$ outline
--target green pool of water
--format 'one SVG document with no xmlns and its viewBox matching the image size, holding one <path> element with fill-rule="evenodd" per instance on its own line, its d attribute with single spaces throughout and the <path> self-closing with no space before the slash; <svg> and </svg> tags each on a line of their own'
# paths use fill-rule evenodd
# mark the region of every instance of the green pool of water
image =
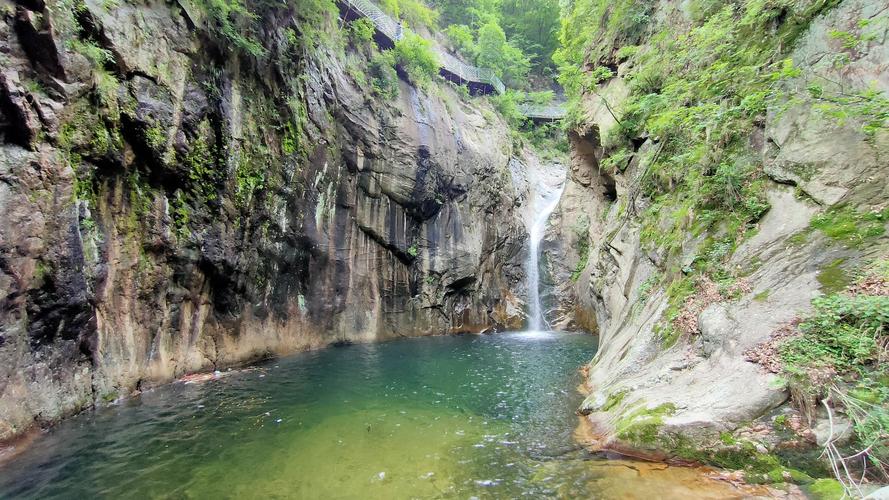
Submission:
<svg viewBox="0 0 889 500">
<path fill-rule="evenodd" d="M 574 444 L 572 434 L 578 422 L 574 412 L 581 396 L 573 389 L 581 382 L 577 369 L 595 354 L 595 337 L 577 334 L 511 333 L 489 336 L 436 337 L 325 349 L 276 360 L 205 383 L 167 385 L 115 406 L 89 412 L 59 424 L 0 470 L 0 497 L 25 498 L 497 498 L 524 496 L 576 496 L 625 497 L 626 489 L 609 493 L 609 477 L 627 485 L 626 467 L 588 456 Z"/>
</svg>

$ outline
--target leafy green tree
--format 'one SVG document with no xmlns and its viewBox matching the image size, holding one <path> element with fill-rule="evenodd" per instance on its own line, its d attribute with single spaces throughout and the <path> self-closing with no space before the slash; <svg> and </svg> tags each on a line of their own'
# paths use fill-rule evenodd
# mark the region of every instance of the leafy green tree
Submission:
<svg viewBox="0 0 889 500">
<path fill-rule="evenodd" d="M 473 31 L 469 26 L 461 24 L 455 24 L 447 27 L 445 31 L 449 38 L 454 48 L 466 56 L 474 59 L 477 49 L 475 42 Z"/>
<path fill-rule="evenodd" d="M 507 44 L 505 33 L 499 25 L 493 22 L 489 22 L 479 29 L 478 40 L 478 53 L 477 62 L 483 66 L 495 68 L 501 68 L 505 61 L 505 48 Z"/>
<path fill-rule="evenodd" d="M 530 62 L 520 49 L 508 44 L 504 30 L 496 22 L 489 22 L 479 29 L 477 46 L 478 54 L 475 62 L 480 66 L 493 69 L 501 77 L 513 84 L 520 84 L 522 79 L 526 76 L 530 68 Z"/>
<path fill-rule="evenodd" d="M 493 24 L 501 27 L 511 48 L 520 50 L 525 59 L 532 63 L 535 71 L 542 75 L 553 69 L 552 56 L 559 44 L 558 35 L 560 23 L 559 18 L 559 0 L 434 0 L 433 4 L 441 14 L 441 19 L 448 29 L 454 26 L 463 26 L 448 34 L 454 40 L 456 35 L 461 42 L 455 41 L 455 45 L 465 55 L 471 55 L 462 42 L 467 29 L 477 31 L 480 38 L 482 29 Z M 516 50 L 510 50 L 515 62 L 522 64 L 522 58 L 516 56 Z"/>
<path fill-rule="evenodd" d="M 422 27 L 432 30 L 437 29 L 438 19 L 439 15 L 437 11 L 432 9 L 421 0 L 381 0 L 380 4 L 381 8 L 396 19 L 404 20 L 409 25 L 415 28 Z"/>
<path fill-rule="evenodd" d="M 559 46 L 558 34 L 560 26 L 558 0 L 503 0 L 500 6 L 500 23 L 511 43 L 528 55 L 535 70 L 540 73 L 553 68 L 552 55 Z"/>
</svg>

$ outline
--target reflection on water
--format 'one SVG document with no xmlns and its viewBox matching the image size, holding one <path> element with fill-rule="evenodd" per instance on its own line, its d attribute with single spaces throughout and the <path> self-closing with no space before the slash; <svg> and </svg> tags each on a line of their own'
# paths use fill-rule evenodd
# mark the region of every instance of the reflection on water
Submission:
<svg viewBox="0 0 889 500">
<path fill-rule="evenodd" d="M 595 353 L 595 340 L 591 336 L 545 332 L 529 332 L 487 336 L 437 337 L 320 350 L 278 360 L 202 384 L 175 384 L 145 393 L 138 398 L 63 422 L 0 471 L 0 497 L 31 498 L 94 498 L 446 498 L 540 496 L 623 498 L 653 492 L 682 499 L 699 487 L 696 496 L 729 495 L 728 487 L 701 480 L 681 480 L 634 463 L 606 461 L 587 456 L 572 440 L 579 397 L 573 389 L 580 381 L 577 368 Z"/>
</svg>

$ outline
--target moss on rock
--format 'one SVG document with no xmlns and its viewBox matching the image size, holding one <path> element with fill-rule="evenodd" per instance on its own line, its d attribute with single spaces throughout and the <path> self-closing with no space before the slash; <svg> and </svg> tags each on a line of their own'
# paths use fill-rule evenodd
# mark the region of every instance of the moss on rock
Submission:
<svg viewBox="0 0 889 500">
<path fill-rule="evenodd" d="M 844 489 L 840 483 L 834 479 L 818 479 L 803 490 L 815 500 L 838 500 L 844 497 L 845 495 Z"/>
<path fill-rule="evenodd" d="M 643 405 L 621 417 L 615 426 L 617 436 L 622 440 L 638 445 L 653 444 L 657 442 L 658 432 L 664 423 L 662 418 L 675 414 L 676 406 L 671 403 L 664 403 L 653 408 L 649 408 Z"/>
</svg>

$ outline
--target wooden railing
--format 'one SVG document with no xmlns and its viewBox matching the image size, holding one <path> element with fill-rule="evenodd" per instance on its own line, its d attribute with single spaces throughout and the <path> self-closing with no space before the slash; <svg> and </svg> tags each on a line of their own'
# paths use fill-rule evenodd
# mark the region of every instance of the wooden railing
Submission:
<svg viewBox="0 0 889 500">
<path fill-rule="evenodd" d="M 505 86 L 491 69 L 475 67 L 464 63 L 446 52 L 437 49 L 436 51 L 441 69 L 455 76 L 460 81 L 454 82 L 459 84 L 468 83 L 474 83 L 501 94 L 505 91 Z M 390 40 L 393 44 L 403 38 L 405 28 L 401 24 L 394 20 L 370 0 L 340 0 L 346 8 L 370 20 L 374 25 L 378 32 Z"/>
<path fill-rule="evenodd" d="M 561 104 L 540 105 L 532 104 L 519 105 L 519 111 L 528 118 L 537 120 L 550 121 L 555 121 L 563 119 L 566 114 L 566 108 Z"/>
<path fill-rule="evenodd" d="M 436 49 L 441 72 L 444 77 L 460 85 L 467 84 L 475 91 L 503 94 L 506 89 L 499 77 L 490 68 L 481 68 L 464 63 L 452 55 L 440 49 Z M 345 9 L 345 16 L 350 11 L 370 20 L 374 25 L 377 31 L 389 41 L 392 45 L 403 38 L 406 28 L 387 14 L 370 0 L 338 0 Z M 527 117 L 533 120 L 553 121 L 560 120 L 565 117 L 565 108 L 561 105 L 523 105 L 518 108 Z"/>
<path fill-rule="evenodd" d="M 367 0 L 342 0 L 346 6 L 370 20 L 378 30 L 393 42 L 400 40 L 403 36 L 403 27 L 373 3 Z"/>
<path fill-rule="evenodd" d="M 497 93 L 502 94 L 505 92 L 505 87 L 502 82 L 491 69 L 477 67 L 466 64 L 444 51 L 438 50 L 437 53 L 442 68 L 456 75 L 463 80 L 470 82 L 477 82 L 491 86 Z"/>
</svg>

